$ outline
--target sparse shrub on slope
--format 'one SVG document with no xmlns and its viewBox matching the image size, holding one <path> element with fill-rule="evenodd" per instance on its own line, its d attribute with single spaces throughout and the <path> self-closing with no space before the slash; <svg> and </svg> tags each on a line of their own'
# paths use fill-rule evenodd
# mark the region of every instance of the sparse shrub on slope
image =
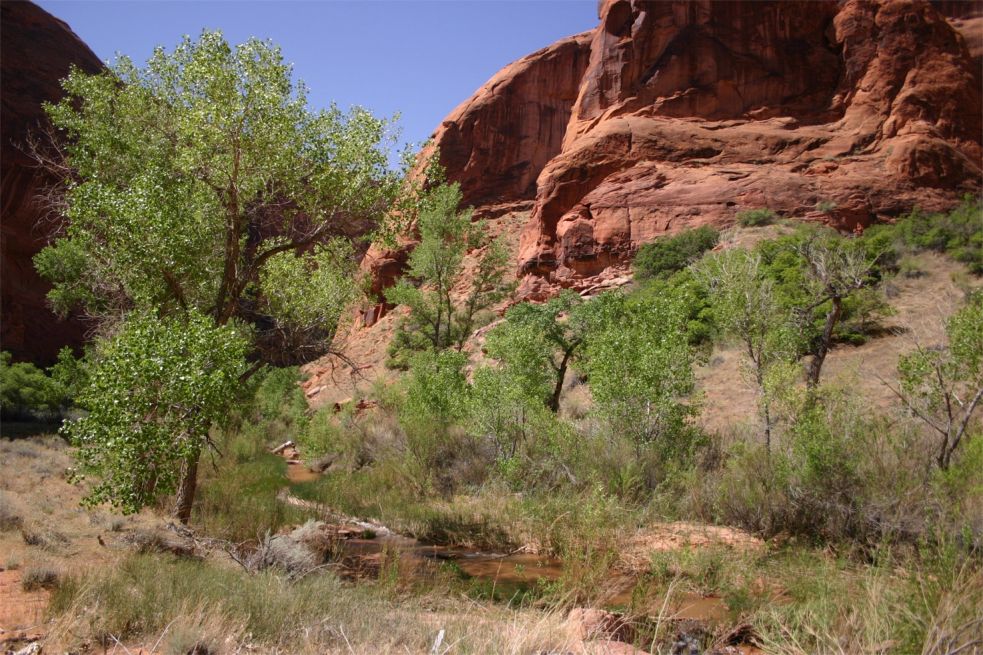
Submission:
<svg viewBox="0 0 983 655">
<path fill-rule="evenodd" d="M 771 224 L 778 218 L 774 211 L 766 208 L 746 210 L 737 213 L 736 217 L 738 224 L 744 227 L 759 227 Z"/>
<path fill-rule="evenodd" d="M 633 262 L 637 279 L 644 279 L 666 277 L 675 272 L 683 269 L 717 244 L 720 236 L 719 232 L 710 226 L 703 226 L 698 228 L 687 230 L 675 235 L 661 237 L 652 242 L 640 246 Z"/>
<path fill-rule="evenodd" d="M 966 264 L 974 275 L 983 275 L 983 200 L 968 195 L 959 206 L 947 213 L 926 213 L 918 209 L 899 219 L 894 227 L 894 232 L 902 243 L 910 247 L 944 252 L 957 261 Z"/>
</svg>

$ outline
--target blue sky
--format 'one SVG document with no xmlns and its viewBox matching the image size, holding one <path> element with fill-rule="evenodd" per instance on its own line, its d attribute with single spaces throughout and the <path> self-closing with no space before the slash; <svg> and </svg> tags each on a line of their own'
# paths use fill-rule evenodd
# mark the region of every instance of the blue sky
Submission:
<svg viewBox="0 0 983 655">
<path fill-rule="evenodd" d="M 37 0 L 40 5 L 69 25 L 103 61 L 123 52 L 142 64 L 157 44 L 171 49 L 184 34 L 197 35 L 203 28 L 220 28 L 232 44 L 253 36 L 271 39 L 282 47 L 286 59 L 294 64 L 294 74 L 310 86 L 310 103 L 320 108 L 335 100 L 343 109 L 357 103 L 384 117 L 401 113 L 402 141 L 423 142 L 455 106 L 468 97 L 500 68 L 565 36 L 591 29 L 597 24 L 597 0 L 486 0 L 212 1 L 146 1 Z"/>
</svg>

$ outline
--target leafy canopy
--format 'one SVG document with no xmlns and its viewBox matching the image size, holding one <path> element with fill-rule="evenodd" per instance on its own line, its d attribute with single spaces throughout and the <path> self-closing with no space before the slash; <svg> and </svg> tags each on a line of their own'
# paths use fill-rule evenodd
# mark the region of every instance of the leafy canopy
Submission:
<svg viewBox="0 0 983 655">
<path fill-rule="evenodd" d="M 526 397 L 539 399 L 555 413 L 559 407 L 559 400 L 567 369 L 577 360 L 585 340 L 589 324 L 586 318 L 589 311 L 578 294 L 568 289 L 545 303 L 520 303 L 509 309 L 503 323 L 490 332 L 486 340 L 485 348 L 489 355 L 501 362 L 501 366 L 522 389 Z"/>
<path fill-rule="evenodd" d="M 664 454 L 687 453 L 690 446 L 686 421 L 693 412 L 683 401 L 694 389 L 693 352 L 688 343 L 686 328 L 686 309 L 678 298 L 670 296 L 640 300 L 610 292 L 591 300 L 590 335 L 580 367 L 588 376 L 591 392 L 599 412 L 614 428 L 633 440 L 640 452 L 643 446 L 654 446 Z"/>
<path fill-rule="evenodd" d="M 663 237 L 641 246 L 632 263 L 638 279 L 666 277 L 685 268 L 705 252 L 711 249 L 718 243 L 720 235 L 718 231 L 709 226 L 704 226 L 694 229 L 686 230 L 676 235 Z"/>
<path fill-rule="evenodd" d="M 254 38 L 232 48 L 219 32 L 204 31 L 196 41 L 186 37 L 171 53 L 158 47 L 143 69 L 123 56 L 106 72 L 91 76 L 74 69 L 64 83 L 65 99 L 45 108 L 57 133 L 48 146 L 34 149 L 41 164 L 59 181 L 49 195 L 66 221 L 58 239 L 35 257 L 37 269 L 54 284 L 49 298 L 61 313 L 80 307 L 108 337 L 94 353 L 90 377 L 78 401 L 90 414 L 65 429 L 78 445 L 82 473 L 102 475 L 90 499 L 111 501 L 130 511 L 173 489 L 183 466 L 178 517 L 188 520 L 198 458 L 212 426 L 234 401 L 238 380 L 264 363 L 297 364 L 337 350 L 332 341 L 343 310 L 357 294 L 356 261 L 351 241 L 373 229 L 378 236 L 391 235 L 402 217 L 411 218 L 422 189 L 389 167 L 388 146 L 394 138 L 389 121 L 375 118 L 364 109 L 315 111 L 308 108 L 306 87 L 295 82 L 278 46 Z"/>
<path fill-rule="evenodd" d="M 56 375 L 49 376 L 33 364 L 24 362 L 12 363 L 10 352 L 0 352 L 0 415 L 6 418 L 32 417 L 38 414 L 51 414 L 56 412 L 67 402 L 67 388 Z"/>
<path fill-rule="evenodd" d="M 401 176 L 388 168 L 389 123 L 357 107 L 347 114 L 334 107 L 323 111 L 310 111 L 304 85 L 295 83 L 278 47 L 253 38 L 233 49 L 218 32 L 205 32 L 195 41 L 187 38 L 170 53 L 159 47 L 142 70 L 122 56 L 108 72 L 89 76 L 75 69 L 64 82 L 65 99 L 46 108 L 53 124 L 65 139 L 61 163 L 75 173 L 61 177 L 60 198 L 67 223 L 63 236 L 36 257 L 37 269 L 54 283 L 50 298 L 61 312 L 79 306 L 98 319 L 113 319 L 136 307 L 166 314 L 194 309 L 222 324 L 234 317 L 254 320 L 256 314 L 274 316 L 279 327 L 288 322 L 302 329 L 313 313 L 332 318 L 351 292 L 326 294 L 307 284 L 305 298 L 280 299 L 270 289 L 284 290 L 297 279 L 300 266 L 311 272 L 326 264 L 318 244 L 328 248 L 334 260 L 345 254 L 331 240 L 367 223 L 390 227 L 391 208 L 400 200 Z M 299 261 L 289 261 L 282 254 L 294 253 Z M 313 308 L 307 313 L 297 311 L 300 304 Z"/>
<path fill-rule="evenodd" d="M 432 191 L 418 214 L 416 224 L 420 239 L 408 259 L 408 271 L 396 285 L 386 290 L 386 298 L 390 303 L 407 306 L 410 312 L 390 348 L 390 366 L 405 368 L 408 363 L 408 353 L 428 349 L 438 350 L 454 346 L 459 351 L 477 326 L 482 312 L 501 300 L 509 293 L 511 286 L 504 281 L 510 259 L 501 238 L 487 243 L 486 223 L 472 221 L 471 210 L 458 211 L 462 198 L 459 185 L 453 184 L 438 187 Z M 464 259 L 467 252 L 478 249 L 474 270 L 465 270 Z"/>
<path fill-rule="evenodd" d="M 89 369 L 89 383 L 77 399 L 77 404 L 87 412 L 82 418 L 66 424 L 63 430 L 78 446 L 78 476 L 97 473 L 100 478 L 85 500 L 91 504 L 108 501 L 128 512 L 136 511 L 160 495 L 174 492 L 182 463 L 197 458 L 207 441 L 209 428 L 223 418 L 239 383 L 248 343 L 234 326 L 216 326 L 210 318 L 193 311 L 181 318 L 162 319 L 146 311 L 131 315 L 117 334 L 97 344 L 98 355 Z"/>
</svg>

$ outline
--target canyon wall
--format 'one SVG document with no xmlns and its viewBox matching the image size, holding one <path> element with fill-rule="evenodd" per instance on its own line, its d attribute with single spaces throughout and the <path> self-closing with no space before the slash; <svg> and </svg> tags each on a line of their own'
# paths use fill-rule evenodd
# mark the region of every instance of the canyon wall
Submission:
<svg viewBox="0 0 983 655">
<path fill-rule="evenodd" d="M 450 179 L 461 183 L 466 203 L 476 207 L 478 216 L 494 217 L 508 210 L 531 209 L 515 259 L 523 297 L 541 297 L 560 287 L 586 288 L 601 278 L 624 272 L 637 246 L 667 233 L 706 224 L 727 227 L 742 210 L 767 207 L 786 217 L 827 223 L 844 230 L 859 230 L 873 222 L 893 219 L 914 206 L 943 210 L 981 188 L 981 3 L 916 0 L 754 0 L 606 0 L 599 5 L 599 25 L 593 32 L 566 39 L 506 67 L 446 118 L 433 136 Z M 414 239 L 408 234 L 398 250 L 371 250 L 365 264 L 377 292 L 398 278 Z"/>
<path fill-rule="evenodd" d="M 41 104 L 45 101 L 57 101 L 63 94 L 58 80 L 66 76 L 72 64 L 89 72 L 96 72 L 103 67 L 96 55 L 63 23 L 32 3 L 5 0 L 0 6 L 2 29 L 0 36 L 0 76 L 2 107 L 0 131 L 0 170 L 2 174 L 2 211 L 0 225 L 0 349 L 11 351 L 15 359 L 51 364 L 62 346 L 80 346 L 84 332 L 78 319 L 58 320 L 47 307 L 45 296 L 50 287 L 34 270 L 32 258 L 48 241 L 54 226 L 36 195 L 46 183 L 24 150 L 29 132 L 39 129 L 45 119 Z"/>
</svg>

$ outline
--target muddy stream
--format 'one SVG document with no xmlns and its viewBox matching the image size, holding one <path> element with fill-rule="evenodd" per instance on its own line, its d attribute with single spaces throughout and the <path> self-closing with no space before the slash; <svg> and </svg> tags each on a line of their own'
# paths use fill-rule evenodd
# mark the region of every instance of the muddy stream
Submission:
<svg viewBox="0 0 983 655">
<path fill-rule="evenodd" d="M 459 546 L 425 544 L 413 538 L 397 534 L 378 523 L 346 519 L 346 525 L 337 528 L 341 575 L 352 580 L 375 579 L 384 574 L 397 576 L 400 581 L 415 582 L 429 580 L 442 568 L 456 570 L 461 578 L 484 584 L 492 597 L 502 600 L 517 598 L 539 585 L 560 579 L 563 573 L 562 561 L 557 558 L 525 552 L 497 553 Z M 640 599 L 634 596 L 637 578 L 625 575 L 611 580 L 601 604 L 611 608 L 632 606 L 636 609 L 646 608 L 645 613 L 670 619 L 714 622 L 726 620 L 727 608 L 723 598 L 686 592 L 674 593 L 669 604 L 663 596 Z M 314 481 L 321 477 L 302 463 L 295 448 L 291 446 L 277 452 L 287 460 L 287 475 L 290 485 Z M 281 494 L 282 500 L 296 507 L 319 508 L 317 504 L 287 494 Z"/>
</svg>

